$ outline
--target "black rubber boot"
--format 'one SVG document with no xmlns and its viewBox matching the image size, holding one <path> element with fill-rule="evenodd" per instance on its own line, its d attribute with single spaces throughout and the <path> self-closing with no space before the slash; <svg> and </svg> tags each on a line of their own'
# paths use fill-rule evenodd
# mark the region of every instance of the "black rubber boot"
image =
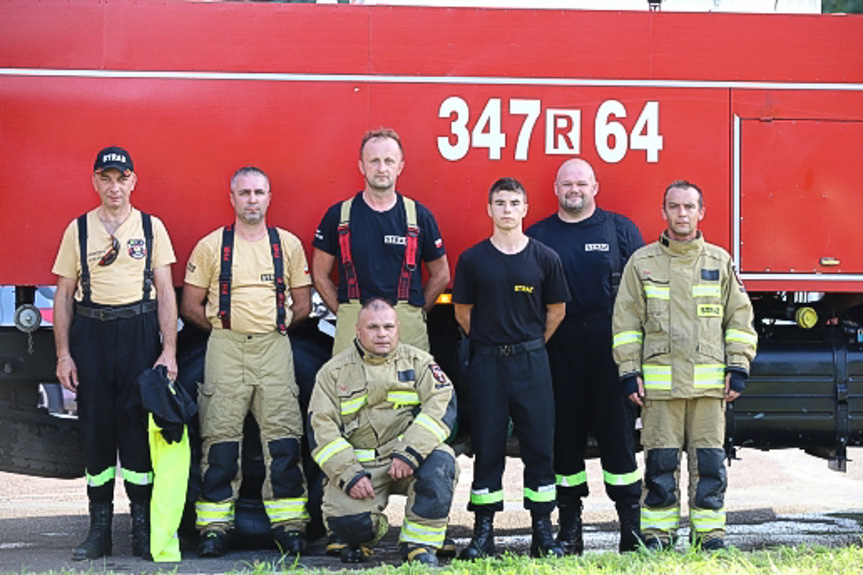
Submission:
<svg viewBox="0 0 863 575">
<path fill-rule="evenodd" d="M 552 534 L 552 526 L 549 514 L 532 514 L 532 538 L 530 550 L 530 556 L 536 558 L 549 556 L 556 557 L 560 557 L 564 556 L 564 551 L 560 544 L 555 540 Z"/>
<path fill-rule="evenodd" d="M 202 558 L 213 558 L 223 556 L 226 552 L 229 540 L 229 534 L 223 531 L 211 530 L 201 534 L 200 540 L 197 552 L 198 556 Z"/>
<path fill-rule="evenodd" d="M 150 512 L 149 503 L 142 503 L 130 502 L 130 512 L 132 523 L 131 531 L 132 545 L 132 555 L 148 559 L 152 558 L 150 550 Z"/>
<path fill-rule="evenodd" d="M 438 559 L 436 553 L 436 549 L 433 547 L 421 545 L 413 543 L 408 543 L 399 545 L 400 554 L 403 560 L 407 563 L 417 563 L 429 566 L 435 567 L 439 565 Z"/>
<path fill-rule="evenodd" d="M 583 535 L 582 512 L 582 504 L 580 498 L 575 504 L 559 507 L 559 531 L 556 540 L 566 555 L 582 555 L 584 550 Z"/>
<path fill-rule="evenodd" d="M 496 551 L 494 541 L 494 529 L 493 524 L 494 516 L 494 512 L 477 512 L 475 515 L 473 534 L 472 538 L 467 547 L 463 549 L 458 557 L 463 560 L 474 560 L 494 556 Z"/>
<path fill-rule="evenodd" d="M 274 540 L 280 551 L 283 555 L 299 555 L 307 551 L 308 545 L 305 535 L 300 530 L 286 530 L 282 527 L 277 527 L 272 530 Z"/>
<path fill-rule="evenodd" d="M 72 561 L 79 561 L 98 558 L 112 555 L 112 528 L 113 502 L 90 502 L 89 504 L 90 522 L 90 528 L 86 540 L 73 550 Z"/>
<path fill-rule="evenodd" d="M 634 502 L 626 502 L 616 503 L 616 507 L 620 525 L 619 553 L 627 552 L 636 551 L 639 547 L 642 538 L 640 530 L 640 507 L 637 500 Z"/>
</svg>

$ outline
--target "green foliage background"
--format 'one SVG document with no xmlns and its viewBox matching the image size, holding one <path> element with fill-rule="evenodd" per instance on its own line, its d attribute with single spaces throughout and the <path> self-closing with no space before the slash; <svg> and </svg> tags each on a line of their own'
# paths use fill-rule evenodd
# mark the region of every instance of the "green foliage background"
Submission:
<svg viewBox="0 0 863 575">
<path fill-rule="evenodd" d="M 822 0 L 822 13 L 834 13 L 838 12 L 851 13 L 863 13 L 863 0 Z"/>
</svg>

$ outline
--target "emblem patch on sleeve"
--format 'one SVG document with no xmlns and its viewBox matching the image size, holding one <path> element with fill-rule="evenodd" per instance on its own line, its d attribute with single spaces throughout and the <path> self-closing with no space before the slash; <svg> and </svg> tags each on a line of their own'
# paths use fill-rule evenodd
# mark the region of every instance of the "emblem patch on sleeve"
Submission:
<svg viewBox="0 0 863 575">
<path fill-rule="evenodd" d="M 431 363 L 429 367 L 433 376 L 435 380 L 442 384 L 446 384 L 448 380 L 442 369 L 435 363 Z"/>
</svg>

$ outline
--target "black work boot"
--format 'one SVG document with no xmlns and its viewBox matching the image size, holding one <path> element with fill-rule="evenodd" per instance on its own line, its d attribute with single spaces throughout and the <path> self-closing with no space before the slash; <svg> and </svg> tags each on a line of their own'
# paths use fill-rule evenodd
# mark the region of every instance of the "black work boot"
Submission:
<svg viewBox="0 0 863 575">
<path fill-rule="evenodd" d="M 274 540 L 280 551 L 283 555 L 297 555 L 307 552 L 308 544 L 304 534 L 298 530 L 287 530 L 283 527 L 279 526 L 272 530 Z"/>
<path fill-rule="evenodd" d="M 435 547 L 421 545 L 414 543 L 404 543 L 399 546 L 400 555 L 406 563 L 417 563 L 434 567 L 439 565 Z"/>
<path fill-rule="evenodd" d="M 560 557 L 564 556 L 564 551 L 560 544 L 555 540 L 552 534 L 552 525 L 549 513 L 544 514 L 532 514 L 532 537 L 530 551 L 530 555 L 535 558 L 549 556 L 556 557 Z"/>
<path fill-rule="evenodd" d="M 496 551 L 494 541 L 494 529 L 493 524 L 494 516 L 494 512 L 476 512 L 474 524 L 473 535 L 467 547 L 463 549 L 458 557 L 463 560 L 474 560 L 494 556 Z"/>
<path fill-rule="evenodd" d="M 130 512 L 132 523 L 131 531 L 132 543 L 132 555 L 147 559 L 151 559 L 150 546 L 150 512 L 149 503 L 135 502 L 130 502 Z"/>
<path fill-rule="evenodd" d="M 620 526 L 619 552 L 623 553 L 638 550 L 642 538 L 640 530 L 640 507 L 637 500 L 634 502 L 619 502 L 615 504 L 617 510 Z"/>
<path fill-rule="evenodd" d="M 73 550 L 72 561 L 80 561 L 90 559 L 95 559 L 105 556 L 112 556 L 112 528 L 113 502 L 96 502 L 92 501 L 89 504 L 90 524 L 89 532 L 86 540 Z"/>
<path fill-rule="evenodd" d="M 584 550 L 582 519 L 582 504 L 579 498 L 575 503 L 559 507 L 559 531 L 556 540 L 566 555 L 582 555 Z"/>
<path fill-rule="evenodd" d="M 223 556 L 226 552 L 229 539 L 229 535 L 227 532 L 215 530 L 206 531 L 201 534 L 200 540 L 197 552 L 198 556 L 202 558 L 213 558 Z"/>
</svg>

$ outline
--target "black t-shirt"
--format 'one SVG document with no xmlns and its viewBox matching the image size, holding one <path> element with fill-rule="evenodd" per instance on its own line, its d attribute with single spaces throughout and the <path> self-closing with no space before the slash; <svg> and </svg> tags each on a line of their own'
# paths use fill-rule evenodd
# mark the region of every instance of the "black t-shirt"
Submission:
<svg viewBox="0 0 863 575">
<path fill-rule="evenodd" d="M 453 292 L 453 301 L 461 304 L 472 304 L 470 331 L 471 340 L 487 345 L 512 345 L 544 337 L 548 304 L 563 303 L 570 299 L 560 259 L 554 251 L 534 240 L 530 240 L 525 248 L 516 254 L 505 254 L 498 250 L 487 239 L 472 247 L 461 254 L 456 268 Z"/>
<path fill-rule="evenodd" d="M 611 282 L 611 256 L 606 222 L 608 218 L 613 218 L 621 264 L 620 272 L 630 256 L 644 244 L 641 234 L 633 222 L 622 215 L 597 208 L 594 214 L 580 222 L 565 222 L 555 213 L 530 227 L 526 233 L 554 250 L 561 258 L 572 298 L 567 304 L 567 319 L 611 317 L 613 302 Z"/>
<path fill-rule="evenodd" d="M 395 301 L 397 297 L 399 279 L 404 259 L 407 225 L 403 197 L 398 193 L 396 204 L 385 212 L 376 212 L 368 206 L 359 192 L 354 198 L 351 206 L 349 227 L 350 231 L 352 260 L 356 271 L 361 298 L 381 297 Z M 338 266 L 338 302 L 348 302 L 347 285 L 341 260 L 338 231 L 341 214 L 341 201 L 329 208 L 323 217 L 315 235 L 313 246 L 337 258 Z M 433 261 L 446 254 L 436 221 L 428 209 L 416 202 L 417 225 L 420 231 L 417 249 L 417 261 Z M 420 307 L 425 304 L 421 282 L 421 266 L 417 266 L 411 277 L 409 303 Z"/>
</svg>

